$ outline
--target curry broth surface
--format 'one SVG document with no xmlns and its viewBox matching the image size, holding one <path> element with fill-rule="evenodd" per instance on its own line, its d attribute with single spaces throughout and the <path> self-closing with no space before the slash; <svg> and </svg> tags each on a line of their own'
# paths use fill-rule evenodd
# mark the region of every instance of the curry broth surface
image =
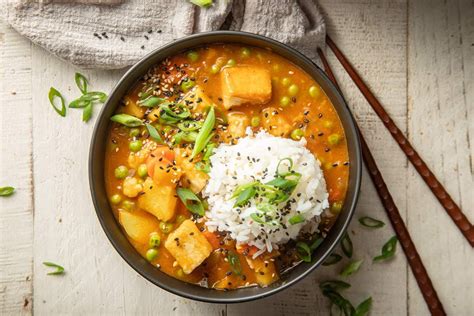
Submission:
<svg viewBox="0 0 474 316">
<path fill-rule="evenodd" d="M 187 58 L 186 52 L 169 58 L 166 62 L 166 67 L 159 65 L 151 72 L 165 78 L 171 78 L 174 83 L 180 74 L 189 76 L 215 104 L 222 113 L 237 112 L 246 114 L 250 118 L 261 113 L 264 108 L 271 107 L 278 109 L 280 115 L 294 127 L 303 129 L 308 148 L 318 159 L 321 163 L 329 194 L 330 204 L 343 203 L 347 189 L 349 174 L 349 160 L 347 146 L 342 125 L 329 99 L 316 82 L 300 68 L 278 55 L 268 50 L 251 47 L 249 57 L 242 55 L 242 46 L 230 44 L 218 44 L 195 49 L 200 58 L 194 63 Z M 158 248 L 159 254 L 151 263 L 169 275 L 187 282 L 220 289 L 230 289 L 257 284 L 255 273 L 248 265 L 243 254 L 238 254 L 242 268 L 242 274 L 228 273 L 232 271 L 225 255 L 227 250 L 235 250 L 235 242 L 223 236 L 218 237 L 220 248 L 212 253 L 209 258 L 189 275 L 183 274 L 173 257 L 163 245 L 167 235 L 157 229 L 162 241 Z M 245 105 L 236 107 L 227 112 L 222 105 L 220 75 L 211 73 L 211 65 L 234 58 L 237 65 L 253 65 L 269 69 L 272 77 L 272 99 L 267 105 Z M 128 166 L 127 160 L 130 153 L 128 145 L 131 139 L 128 128 L 112 123 L 109 131 L 105 159 L 105 181 L 108 198 L 115 194 L 122 194 L 122 180 L 114 178 L 114 169 L 120 165 Z M 290 104 L 284 107 L 280 106 L 280 99 L 288 95 L 286 86 L 282 83 L 282 78 L 290 78 L 291 82 L 298 85 L 299 91 L 296 97 L 292 98 Z M 136 102 L 144 84 L 142 80 L 125 96 Z M 140 244 L 128 238 L 143 257 L 149 248 L 148 244 Z M 188 218 L 193 216 L 178 199 L 177 215 L 181 214 Z M 331 145 L 328 141 L 328 136 L 335 133 L 344 136 L 338 145 Z M 178 96 L 172 88 L 162 92 L 160 96 L 173 100 Z M 331 219 L 323 219 L 321 229 L 328 231 L 335 217 Z M 287 256 L 286 261 L 295 261 L 294 252 L 286 251 L 280 256 Z M 307 91 L 312 85 L 319 88 L 317 97 L 311 96 Z M 110 203 L 116 217 L 121 206 Z M 274 269 L 272 279 L 278 279 L 278 268 Z M 268 254 L 266 260 L 273 262 L 276 258 Z M 197 225 L 203 230 L 205 226 L 201 223 Z M 135 207 L 135 212 L 144 212 Z M 133 202 L 137 198 L 127 198 Z M 117 112 L 123 111 L 120 105 Z M 173 229 L 178 226 L 175 222 Z"/>
</svg>

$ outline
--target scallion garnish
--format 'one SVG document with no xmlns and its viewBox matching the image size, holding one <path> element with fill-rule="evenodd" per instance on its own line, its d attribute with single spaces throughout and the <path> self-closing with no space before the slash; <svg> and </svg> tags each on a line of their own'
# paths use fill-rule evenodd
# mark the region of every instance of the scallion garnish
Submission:
<svg viewBox="0 0 474 316">
<path fill-rule="evenodd" d="M 353 253 L 353 245 L 351 240 L 348 234 L 346 232 L 341 241 L 341 248 L 344 254 L 349 258 L 351 258 Z"/>
<path fill-rule="evenodd" d="M 311 250 L 309 246 L 305 242 L 299 241 L 301 242 L 297 242 L 296 246 L 296 250 L 299 257 L 305 262 L 311 262 Z"/>
<path fill-rule="evenodd" d="M 323 295 L 329 299 L 333 305 L 337 306 L 340 310 L 340 311 L 344 313 L 345 316 L 352 316 L 355 314 L 355 310 L 353 306 L 350 301 L 345 298 L 340 294 L 337 292 L 332 290 L 326 289 L 327 290 L 322 290 Z"/>
<path fill-rule="evenodd" d="M 191 114 L 189 110 L 185 105 L 178 103 L 163 102 L 159 105 L 160 107 L 160 122 L 167 124 L 175 124 L 183 120 L 188 118 Z"/>
<path fill-rule="evenodd" d="M 359 219 L 359 223 L 364 226 L 372 228 L 380 228 L 384 226 L 385 224 L 385 223 L 381 221 L 368 216 L 364 216 L 360 218 Z"/>
<path fill-rule="evenodd" d="M 229 250 L 227 254 L 227 258 L 228 262 L 229 263 L 234 274 L 239 275 L 242 273 L 242 269 L 241 265 L 240 260 L 237 254 L 236 255 L 233 251 Z"/>
<path fill-rule="evenodd" d="M 198 121 L 187 120 L 177 124 L 177 126 L 181 131 L 185 131 L 186 132 L 199 130 L 202 126 L 202 123 Z"/>
<path fill-rule="evenodd" d="M 199 133 L 193 132 L 185 132 L 181 131 L 181 132 L 176 133 L 173 138 L 174 138 L 174 144 L 180 144 L 184 142 L 191 143 L 196 141 L 198 134 Z"/>
<path fill-rule="evenodd" d="M 396 247 L 397 243 L 398 240 L 396 236 L 393 236 L 386 242 L 382 248 L 382 254 L 373 258 L 374 263 L 375 262 L 384 260 L 389 259 L 393 257 L 396 251 Z"/>
<path fill-rule="evenodd" d="M 255 186 L 248 186 L 239 193 L 236 199 L 236 201 L 234 205 L 234 207 L 239 207 L 245 205 L 249 200 L 255 196 L 257 191 L 256 190 Z"/>
<path fill-rule="evenodd" d="M 288 158 L 284 158 L 279 161 L 276 170 L 277 176 L 283 177 L 290 173 L 293 168 L 293 161 L 292 159 L 287 157 Z M 285 165 L 286 164 L 282 163 L 286 161 L 290 162 L 289 163 L 289 165 L 285 167 Z M 286 168 L 284 170 L 283 169 L 283 168 Z"/>
<path fill-rule="evenodd" d="M 337 291 L 349 288 L 352 286 L 348 283 L 343 281 L 337 280 L 330 280 L 328 281 L 321 282 L 319 286 L 322 291 L 328 290 Z"/>
<path fill-rule="evenodd" d="M 61 266 L 57 264 L 50 262 L 43 262 L 44 265 L 49 267 L 53 267 L 57 269 L 56 270 L 48 273 L 46 274 L 50 275 L 59 275 L 64 274 L 64 268 Z"/>
<path fill-rule="evenodd" d="M 321 264 L 324 266 L 329 266 L 337 263 L 342 260 L 342 256 L 338 254 L 334 253 L 332 254 L 330 254 L 328 258 Z"/>
<path fill-rule="evenodd" d="M 0 196 L 5 197 L 9 196 L 13 194 L 15 190 L 15 188 L 10 186 L 5 186 L 7 187 L 0 187 Z"/>
<path fill-rule="evenodd" d="M 89 121 L 90 117 L 91 118 L 93 110 L 92 103 L 90 103 L 84 108 L 82 116 L 82 120 L 85 122 Z"/>
<path fill-rule="evenodd" d="M 192 158 L 193 158 L 202 151 L 210 140 L 210 137 L 215 124 L 215 114 L 214 107 L 211 107 L 203 124 L 197 136 L 191 157 Z"/>
<path fill-rule="evenodd" d="M 145 124 L 145 125 L 149 134 L 152 139 L 158 143 L 164 143 L 164 142 L 156 128 L 152 125 L 148 123 Z"/>
<path fill-rule="evenodd" d="M 177 194 L 180 199 L 186 207 L 190 212 L 197 215 L 204 216 L 204 207 L 202 202 L 190 189 L 184 188 L 178 188 L 177 190 Z"/>
<path fill-rule="evenodd" d="M 340 275 L 342 276 L 346 276 L 346 277 L 351 275 L 359 270 L 363 262 L 363 260 L 355 260 L 357 261 L 352 261 L 341 271 Z"/>
<path fill-rule="evenodd" d="M 302 214 L 298 214 L 293 216 L 288 220 L 291 225 L 293 225 L 304 222 L 305 220 L 304 216 L 300 215 Z"/>
<path fill-rule="evenodd" d="M 144 124 L 141 120 L 134 116 L 126 114 L 116 114 L 110 118 L 110 120 L 118 123 L 128 127 L 136 127 L 141 126 Z"/>
<path fill-rule="evenodd" d="M 154 96 L 150 96 L 145 99 L 141 100 L 137 102 L 138 105 L 144 107 L 155 107 L 162 103 L 166 101 L 165 99 Z"/>
<path fill-rule="evenodd" d="M 372 304 L 372 298 L 370 297 L 368 298 L 362 302 L 356 307 L 354 316 L 364 316 L 368 314 L 371 308 Z"/>
<path fill-rule="evenodd" d="M 66 108 L 65 101 L 63 97 L 59 91 L 52 87 L 51 86 L 48 96 L 50 103 L 55 111 L 61 116 L 64 117 L 66 116 Z M 59 98 L 60 103 L 60 107 L 57 105 L 55 100 L 58 100 Z"/>
<path fill-rule="evenodd" d="M 205 8 L 209 7 L 213 4 L 213 0 L 189 0 L 192 4 Z"/>
<path fill-rule="evenodd" d="M 75 81 L 78 88 L 81 92 L 82 94 L 86 94 L 88 89 L 88 81 L 85 76 L 80 73 L 75 73 Z"/>
</svg>

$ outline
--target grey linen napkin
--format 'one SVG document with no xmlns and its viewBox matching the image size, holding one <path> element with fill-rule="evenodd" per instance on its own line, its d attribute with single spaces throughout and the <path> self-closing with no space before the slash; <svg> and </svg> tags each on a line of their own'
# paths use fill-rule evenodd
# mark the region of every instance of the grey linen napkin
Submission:
<svg viewBox="0 0 474 316">
<path fill-rule="evenodd" d="M 57 56 L 82 68 L 120 69 L 133 64 L 151 50 L 181 37 L 195 33 L 226 28 L 264 35 L 290 45 L 309 57 L 318 62 L 316 47 L 323 47 L 326 30 L 324 20 L 320 10 L 314 0 L 216 0 L 211 8 L 200 8 L 184 0 L 151 1 L 137 0 L 68 0 L 64 2 L 55 0 L 8 0 L 0 2 L 0 17 L 20 33 Z M 103 4 L 109 5 L 91 5 L 90 3 Z"/>
</svg>

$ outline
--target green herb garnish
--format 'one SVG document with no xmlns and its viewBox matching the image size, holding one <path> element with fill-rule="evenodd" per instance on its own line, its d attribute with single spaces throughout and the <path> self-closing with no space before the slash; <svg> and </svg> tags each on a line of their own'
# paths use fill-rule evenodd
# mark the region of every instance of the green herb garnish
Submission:
<svg viewBox="0 0 474 316">
<path fill-rule="evenodd" d="M 319 284 L 320 289 L 324 291 L 327 290 L 337 291 L 349 288 L 352 286 L 350 284 L 343 281 L 337 280 L 328 280 L 330 281 L 325 281 Z"/>
<path fill-rule="evenodd" d="M 204 207 L 202 202 L 190 189 L 184 188 L 178 188 L 177 190 L 177 194 L 180 199 L 186 207 L 190 212 L 197 215 L 204 216 Z"/>
<path fill-rule="evenodd" d="M 355 312 L 355 310 L 351 302 L 345 298 L 340 294 L 337 292 L 332 290 L 326 289 L 327 290 L 322 290 L 323 295 L 329 299 L 333 305 L 337 306 L 341 312 L 343 312 L 345 316 L 353 316 Z"/>
<path fill-rule="evenodd" d="M 364 226 L 372 228 L 380 228 L 384 226 L 385 224 L 385 223 L 381 221 L 368 216 L 364 216 L 364 217 L 359 218 L 359 223 Z"/>
<path fill-rule="evenodd" d="M 328 258 L 321 264 L 324 266 L 329 266 L 337 263 L 342 260 L 342 256 L 341 256 L 338 254 L 332 253 L 334 254 L 330 254 Z"/>
<path fill-rule="evenodd" d="M 192 4 L 205 8 L 206 8 L 210 7 L 213 3 L 213 0 L 189 0 Z"/>
<path fill-rule="evenodd" d="M 93 110 L 92 103 L 90 103 L 84 108 L 83 112 L 82 119 L 85 123 L 86 122 L 91 118 Z"/>
<path fill-rule="evenodd" d="M 212 131 L 214 127 L 215 123 L 215 114 L 214 107 L 211 107 L 203 124 L 197 136 L 191 157 L 192 158 L 193 158 L 202 151 L 210 140 L 212 136 Z"/>
<path fill-rule="evenodd" d="M 341 241 L 341 248 L 344 254 L 349 258 L 351 258 L 353 253 L 353 245 L 351 240 L 349 236 L 346 232 Z"/>
<path fill-rule="evenodd" d="M 162 103 L 166 101 L 165 99 L 154 96 L 150 96 L 146 98 L 137 102 L 138 105 L 144 107 L 155 107 Z"/>
<path fill-rule="evenodd" d="M 198 121 L 187 120 L 177 124 L 177 127 L 181 130 L 187 132 L 199 130 L 202 126 L 203 125 L 202 123 Z"/>
<path fill-rule="evenodd" d="M 246 188 L 241 192 L 240 192 L 236 199 L 236 201 L 234 205 L 234 207 L 239 207 L 245 205 L 249 200 L 255 196 L 257 191 L 256 192 L 255 186 L 250 186 Z"/>
<path fill-rule="evenodd" d="M 80 73 L 75 73 L 75 81 L 78 88 L 81 92 L 82 94 L 86 94 L 88 89 L 88 81 L 85 76 Z"/>
<path fill-rule="evenodd" d="M 229 250 L 227 254 L 227 258 L 232 270 L 236 275 L 240 275 L 242 273 L 242 269 L 241 265 L 240 260 L 237 254 L 236 255 L 233 251 Z"/>
<path fill-rule="evenodd" d="M 142 120 L 141 120 L 134 116 L 126 114 L 116 114 L 110 118 L 110 120 L 118 123 L 128 127 L 135 127 L 142 126 L 143 124 Z"/>
<path fill-rule="evenodd" d="M 398 240 L 396 236 L 393 236 L 386 242 L 382 248 L 382 254 L 373 258 L 374 263 L 375 262 L 384 260 L 389 259 L 393 257 L 396 251 L 396 245 Z"/>
<path fill-rule="evenodd" d="M 311 262 L 311 250 L 309 246 L 305 242 L 301 242 L 301 241 L 296 244 L 296 250 L 299 257 L 305 262 Z"/>
<path fill-rule="evenodd" d="M 56 270 L 52 272 L 47 273 L 47 275 L 59 275 L 64 274 L 64 268 L 61 266 L 57 264 L 50 262 L 43 262 L 44 265 L 49 267 L 53 267 L 57 269 Z"/>
<path fill-rule="evenodd" d="M 0 196 L 5 197 L 10 196 L 14 193 L 15 189 L 16 188 L 9 186 L 5 186 L 7 187 L 0 187 Z"/>
<path fill-rule="evenodd" d="M 61 116 L 64 117 L 66 116 L 66 108 L 65 101 L 63 97 L 59 91 L 52 87 L 51 86 L 48 96 L 50 103 L 55 111 Z M 59 99 L 60 103 L 60 107 L 56 104 L 55 100 L 56 100 Z"/>
<path fill-rule="evenodd" d="M 293 225 L 304 222 L 305 220 L 305 218 L 300 214 L 296 214 L 298 215 L 295 215 L 290 218 L 289 217 L 289 222 L 292 226 Z"/>
<path fill-rule="evenodd" d="M 176 124 L 181 121 L 187 119 L 191 114 L 188 108 L 184 105 L 180 103 L 163 102 L 159 105 L 160 107 L 160 122 L 167 124 Z"/>
<path fill-rule="evenodd" d="M 158 143 L 163 144 L 161 143 L 165 143 L 164 142 L 156 128 L 152 125 L 148 123 L 145 124 L 145 125 L 149 134 L 152 139 Z"/>
<path fill-rule="evenodd" d="M 363 262 L 363 260 L 358 260 L 356 261 L 352 261 L 341 271 L 340 275 L 343 276 L 349 276 L 358 271 Z"/>
<path fill-rule="evenodd" d="M 181 131 L 181 132 L 176 133 L 173 138 L 174 138 L 174 144 L 180 144 L 184 142 L 189 143 L 195 142 L 197 138 L 198 134 L 199 133 L 193 132 L 185 132 Z"/>
<path fill-rule="evenodd" d="M 354 316 L 362 316 L 367 315 L 371 308 L 372 304 L 372 299 L 373 298 L 369 297 L 358 305 L 356 308 Z"/>
</svg>

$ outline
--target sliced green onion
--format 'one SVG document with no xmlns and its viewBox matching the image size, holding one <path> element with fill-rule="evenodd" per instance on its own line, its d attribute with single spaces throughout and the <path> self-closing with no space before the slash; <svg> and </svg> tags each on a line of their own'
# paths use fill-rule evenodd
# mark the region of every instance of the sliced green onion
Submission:
<svg viewBox="0 0 474 316">
<path fill-rule="evenodd" d="M 63 97 L 59 91 L 52 87 L 51 86 L 48 96 L 50 103 L 55 111 L 61 116 L 64 117 L 66 116 L 66 108 L 65 101 Z M 58 106 L 55 102 L 55 99 L 59 99 L 60 103 L 60 109 Z"/>
<path fill-rule="evenodd" d="M 195 169 L 199 171 L 206 172 L 204 173 L 209 173 L 210 171 L 210 165 L 209 161 L 203 162 L 204 161 L 200 161 L 195 164 Z"/>
<path fill-rule="evenodd" d="M 89 103 L 84 109 L 82 115 L 82 120 L 85 122 L 89 121 L 90 117 L 91 118 L 93 111 L 93 103 Z"/>
<path fill-rule="evenodd" d="M 87 107 L 89 103 L 94 102 L 98 102 L 103 103 L 107 100 L 107 95 L 103 92 L 95 91 L 94 91 L 86 93 L 77 99 L 72 101 L 69 105 L 69 108 L 83 108 Z"/>
<path fill-rule="evenodd" d="M 309 246 L 304 242 L 301 242 L 301 241 L 296 244 L 296 250 L 299 257 L 305 262 L 311 262 L 311 250 Z"/>
<path fill-rule="evenodd" d="M 189 0 L 192 4 L 205 8 L 209 7 L 213 4 L 213 0 Z"/>
<path fill-rule="evenodd" d="M 214 107 L 212 107 L 209 111 L 201 129 L 200 130 L 195 143 L 191 157 L 192 158 L 193 158 L 203 150 L 206 146 L 210 139 L 211 134 L 215 124 L 215 114 Z"/>
<path fill-rule="evenodd" d="M 322 291 L 323 295 L 328 298 L 331 302 L 333 304 L 339 308 L 342 313 L 346 316 L 352 316 L 355 314 L 355 310 L 353 306 L 350 301 L 343 297 L 342 295 L 335 291 L 326 289 Z"/>
<path fill-rule="evenodd" d="M 337 280 L 331 280 L 327 281 L 321 282 L 319 286 L 321 290 L 328 290 L 337 291 L 350 288 L 351 286 L 350 284 L 343 281 Z"/>
<path fill-rule="evenodd" d="M 163 144 L 161 143 L 165 143 L 164 142 L 156 128 L 152 125 L 148 123 L 145 124 L 145 125 L 149 134 L 152 139 L 158 143 Z"/>
<path fill-rule="evenodd" d="M 369 297 L 358 305 L 356 308 L 354 316 L 364 316 L 368 314 L 371 308 L 372 304 L 372 299 L 373 298 Z"/>
<path fill-rule="evenodd" d="M 141 100 L 137 102 L 138 105 L 144 107 L 155 107 L 162 103 L 166 101 L 165 99 L 154 96 L 150 96 L 145 99 Z"/>
<path fill-rule="evenodd" d="M 88 85 L 88 81 L 85 76 L 80 73 L 75 73 L 75 81 L 78 88 L 80 90 L 82 94 L 86 94 L 87 93 Z"/>
<path fill-rule="evenodd" d="M 290 158 L 282 158 L 278 163 L 276 170 L 277 175 L 283 177 L 290 173 L 293 167 L 293 160 Z M 282 169 L 280 168 L 281 164 L 285 161 L 288 161 L 289 163 L 289 167 L 288 165 L 287 170 L 286 172 L 282 171 L 279 171 Z"/>
<path fill-rule="evenodd" d="M 344 254 L 349 258 L 351 258 L 353 253 L 353 245 L 351 240 L 348 234 L 346 233 L 342 239 L 341 242 L 341 248 Z"/>
<path fill-rule="evenodd" d="M 324 240 L 322 237 L 319 237 L 317 238 L 313 241 L 309 247 L 312 252 L 319 247 Z"/>
<path fill-rule="evenodd" d="M 185 188 L 178 188 L 177 190 L 177 194 L 180 199 L 186 207 L 190 212 L 197 215 L 204 216 L 204 208 L 203 204 L 199 198 L 189 189 Z"/>
<path fill-rule="evenodd" d="M 9 196 L 13 194 L 15 190 L 15 188 L 10 186 L 5 186 L 7 187 L 0 187 L 0 196 L 5 197 Z"/>
<path fill-rule="evenodd" d="M 143 124 L 142 120 L 141 120 L 134 116 L 126 114 L 116 114 L 110 118 L 110 120 L 118 123 L 128 127 L 135 127 L 142 126 Z"/>
<path fill-rule="evenodd" d="M 250 186 L 246 188 L 237 196 L 236 201 L 234 205 L 234 207 L 239 207 L 245 205 L 249 200 L 255 196 L 256 192 L 257 192 L 255 187 L 254 186 Z"/>
<path fill-rule="evenodd" d="M 64 268 L 61 266 L 57 264 L 50 262 L 43 262 L 44 265 L 49 267 L 53 267 L 57 269 L 56 270 L 51 272 L 47 273 L 47 275 L 59 275 L 64 274 Z"/>
<path fill-rule="evenodd" d="M 341 271 L 340 275 L 342 276 L 346 276 L 346 277 L 351 275 L 359 270 L 363 262 L 363 260 L 358 260 L 356 261 L 352 261 Z"/>
<path fill-rule="evenodd" d="M 214 143 L 209 143 L 206 147 L 204 156 L 203 156 L 202 160 L 207 161 L 208 161 L 210 157 L 213 153 L 214 148 L 215 150 L 216 144 Z"/>
<path fill-rule="evenodd" d="M 196 141 L 196 139 L 198 135 L 196 132 L 180 132 L 174 135 L 174 143 L 176 144 L 180 144 L 183 142 L 191 143 Z"/>
<path fill-rule="evenodd" d="M 298 215 L 292 216 L 290 219 L 289 217 L 289 222 L 292 226 L 293 225 L 304 222 L 305 220 L 305 218 L 300 214 L 296 214 Z"/>
<path fill-rule="evenodd" d="M 250 214 L 250 217 L 256 222 L 261 224 L 265 224 L 266 222 L 261 218 L 265 215 L 261 214 L 254 213 Z"/>
<path fill-rule="evenodd" d="M 236 255 L 233 251 L 229 250 L 227 254 L 227 258 L 232 270 L 235 273 L 233 274 L 239 275 L 242 273 L 242 269 L 241 265 L 240 260 L 237 254 Z"/>
<path fill-rule="evenodd" d="M 191 114 L 189 110 L 185 105 L 178 103 L 164 102 L 160 104 L 160 122 L 170 124 L 175 124 L 189 117 Z"/>
<path fill-rule="evenodd" d="M 189 120 L 187 120 L 177 124 L 177 127 L 181 130 L 186 132 L 199 130 L 202 126 L 203 125 L 202 122 Z"/>
<path fill-rule="evenodd" d="M 389 259 L 393 257 L 396 251 L 396 247 L 397 243 L 398 240 L 396 236 L 393 236 L 386 242 L 382 248 L 382 254 L 373 258 L 374 263 L 375 262 Z"/>
<path fill-rule="evenodd" d="M 361 225 L 372 228 L 380 228 L 384 226 L 385 224 L 385 223 L 381 221 L 368 216 L 365 216 L 358 219 Z"/>
<path fill-rule="evenodd" d="M 338 255 L 340 254 L 330 254 L 328 258 L 321 264 L 324 266 L 329 266 L 337 263 L 342 260 L 342 256 Z"/>
</svg>

